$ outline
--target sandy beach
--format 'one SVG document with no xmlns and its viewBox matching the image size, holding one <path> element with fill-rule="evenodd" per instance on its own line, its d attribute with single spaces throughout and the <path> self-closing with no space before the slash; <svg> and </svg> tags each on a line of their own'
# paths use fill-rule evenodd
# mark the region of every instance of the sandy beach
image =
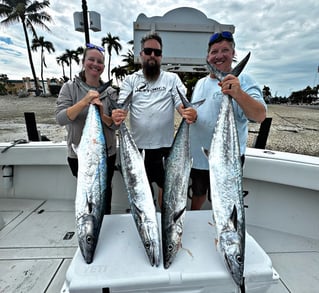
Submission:
<svg viewBox="0 0 319 293">
<path fill-rule="evenodd" d="M 314 106 L 268 105 L 268 110 L 267 117 L 272 117 L 272 123 L 266 147 L 265 149 L 303 154 L 308 155 L 319 156 L 319 108 Z M 24 98 L 9 95 L 5 96 L 0 96 L 0 142 L 11 142 L 17 139 L 27 139 L 27 134 L 24 117 L 24 112 L 35 112 L 38 130 L 52 141 L 61 141 L 65 140 L 66 132 L 64 128 L 56 124 L 55 117 L 55 109 L 56 97 L 37 97 L 31 96 Z M 248 146 L 252 146 L 260 126 L 258 123 L 249 123 L 249 135 Z M 176 125 L 177 127 L 179 122 L 177 118 Z"/>
</svg>

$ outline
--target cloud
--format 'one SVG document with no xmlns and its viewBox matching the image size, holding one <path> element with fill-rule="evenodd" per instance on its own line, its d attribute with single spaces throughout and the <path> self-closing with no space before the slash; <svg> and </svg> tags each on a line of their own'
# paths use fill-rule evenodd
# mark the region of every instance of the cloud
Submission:
<svg viewBox="0 0 319 293">
<path fill-rule="evenodd" d="M 95 0 L 87 1 L 88 9 L 100 13 L 102 32 L 90 32 L 90 41 L 99 45 L 108 32 L 120 38 L 123 49 L 119 55 L 125 55 L 129 47 L 126 43 L 133 39 L 133 23 L 140 13 L 144 13 L 147 17 L 162 16 L 171 10 L 180 7 L 194 7 L 202 12 L 209 18 L 223 24 L 233 24 L 235 28 L 236 47 L 238 59 L 242 58 L 250 51 L 252 55 L 246 70 L 251 74 L 262 87 L 265 85 L 269 86 L 273 94 L 288 95 L 293 91 L 301 90 L 308 86 L 312 87 L 318 83 L 319 41 L 317 34 L 319 27 L 318 13 L 319 9 L 319 1 L 315 0 L 304 1 L 298 0 L 287 1 L 269 0 L 254 1 L 250 0 L 239 0 L 227 1 L 217 0 L 213 1 L 207 0 L 200 1 L 162 0 L 160 4 L 150 0 L 143 1 L 139 0 L 133 1 L 120 0 L 103 2 Z M 85 44 L 84 33 L 74 31 L 73 15 L 74 11 L 82 11 L 81 1 L 68 3 L 59 1 L 51 1 L 51 6 L 47 11 L 52 16 L 53 22 L 48 24 L 51 32 L 44 31 L 40 28 L 36 28 L 39 36 L 44 36 L 45 40 L 52 42 L 56 51 L 52 54 L 46 54 L 47 67 L 44 72 L 45 77 L 62 77 L 62 67 L 57 64 L 56 57 L 60 56 L 68 49 L 75 49 Z M 10 79 L 17 79 L 31 75 L 24 36 L 21 23 L 18 23 L 7 27 L 0 26 L 0 73 L 6 73 Z M 37 73 L 40 73 L 40 52 L 32 52 Z M 122 64 L 122 56 L 113 55 L 111 68 Z M 73 64 L 72 70 L 74 74 L 80 70 L 82 66 Z M 101 78 L 107 79 L 106 72 Z"/>
</svg>

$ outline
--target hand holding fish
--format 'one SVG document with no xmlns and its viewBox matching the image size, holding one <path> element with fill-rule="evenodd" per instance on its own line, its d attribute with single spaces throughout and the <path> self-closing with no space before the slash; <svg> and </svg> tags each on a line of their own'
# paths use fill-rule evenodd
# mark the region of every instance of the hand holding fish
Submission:
<svg viewBox="0 0 319 293">
<path fill-rule="evenodd" d="M 189 124 L 195 123 L 197 119 L 197 113 L 196 109 L 192 108 L 193 107 L 189 107 L 185 108 L 182 104 L 179 107 L 179 112 L 181 115 L 186 121 Z"/>
<path fill-rule="evenodd" d="M 115 125 L 120 125 L 126 118 L 128 111 L 123 109 L 114 109 L 112 112 L 112 120 L 113 120 Z"/>
<path fill-rule="evenodd" d="M 94 104 L 100 106 L 102 106 L 102 103 L 99 98 L 100 96 L 99 92 L 94 90 L 89 90 L 88 92 L 82 100 L 84 102 L 88 105 L 90 104 Z"/>
<path fill-rule="evenodd" d="M 238 96 L 240 91 L 242 91 L 239 79 L 235 76 L 231 74 L 229 74 L 225 76 L 225 77 L 220 83 L 219 81 L 219 86 L 221 86 L 221 89 L 223 94 L 231 96 L 235 98 L 237 96 Z"/>
<path fill-rule="evenodd" d="M 67 109 L 67 114 L 68 118 L 72 121 L 75 120 L 82 111 L 91 104 L 95 104 L 100 107 L 100 112 L 103 113 L 102 111 L 103 109 L 101 101 L 99 99 L 99 95 L 98 91 L 90 90 L 89 90 L 85 96 L 78 102 L 71 106 Z"/>
</svg>

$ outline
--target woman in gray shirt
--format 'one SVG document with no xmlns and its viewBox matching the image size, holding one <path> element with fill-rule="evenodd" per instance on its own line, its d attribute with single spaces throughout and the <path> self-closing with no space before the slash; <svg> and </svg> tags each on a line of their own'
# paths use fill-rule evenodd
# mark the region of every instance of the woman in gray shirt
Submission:
<svg viewBox="0 0 319 293">
<path fill-rule="evenodd" d="M 62 87 L 57 100 L 56 117 L 58 124 L 62 126 L 66 126 L 67 131 L 68 161 L 73 175 L 77 177 L 78 169 L 78 159 L 73 147 L 79 145 L 88 110 L 90 104 L 95 104 L 99 106 L 102 120 L 104 133 L 107 144 L 107 166 L 108 170 L 107 175 L 107 198 L 109 199 L 105 207 L 105 214 L 111 214 L 111 200 L 112 194 L 111 183 L 114 171 L 116 155 L 116 137 L 115 132 L 116 128 L 111 117 L 111 106 L 110 99 L 117 101 L 118 96 L 118 92 L 110 86 L 100 93 L 96 90 L 104 84 L 100 77 L 105 68 L 104 61 L 104 49 L 100 47 L 91 44 L 87 44 L 87 48 L 84 50 L 82 62 L 82 70 L 76 78 L 65 83 Z"/>
</svg>

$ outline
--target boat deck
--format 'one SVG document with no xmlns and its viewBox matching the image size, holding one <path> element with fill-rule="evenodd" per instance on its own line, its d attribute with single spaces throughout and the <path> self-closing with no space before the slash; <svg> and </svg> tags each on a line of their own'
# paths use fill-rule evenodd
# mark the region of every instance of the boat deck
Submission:
<svg viewBox="0 0 319 293">
<path fill-rule="evenodd" d="M 0 228 L 2 216 L 2 227 L 0 231 L 0 293 L 19 292 L 58 292 L 62 290 L 67 270 L 77 249 L 77 240 L 75 232 L 74 201 L 70 200 L 39 200 L 0 198 Z M 319 241 L 317 240 L 248 225 L 247 230 L 271 258 L 273 266 L 280 276 L 280 280 L 267 291 L 272 293 L 291 292 L 318 292 L 319 284 Z"/>
</svg>

